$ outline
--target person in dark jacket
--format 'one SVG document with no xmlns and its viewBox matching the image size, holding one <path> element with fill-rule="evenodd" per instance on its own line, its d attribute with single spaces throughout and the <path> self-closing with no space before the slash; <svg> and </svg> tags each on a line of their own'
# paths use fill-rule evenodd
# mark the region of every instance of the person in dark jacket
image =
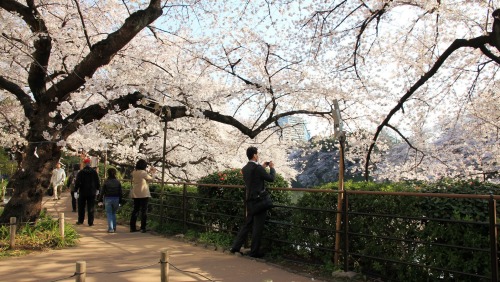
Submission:
<svg viewBox="0 0 500 282">
<path fill-rule="evenodd" d="M 74 164 L 73 166 L 73 170 L 68 179 L 67 183 L 67 187 L 71 188 L 70 189 L 70 193 L 72 198 L 72 212 L 76 212 L 77 202 L 77 200 L 75 196 L 76 192 L 75 188 L 76 178 L 78 173 L 80 169 L 80 165 L 78 164 Z"/>
<path fill-rule="evenodd" d="M 122 200 L 122 189 L 120 181 L 117 179 L 116 174 L 117 172 L 115 168 L 110 168 L 107 170 L 108 178 L 104 183 L 102 187 L 102 192 L 99 200 L 100 204 L 104 201 L 108 224 L 108 233 L 112 233 L 116 232 L 116 213 Z"/>
<path fill-rule="evenodd" d="M 242 169 L 243 178 L 245 183 L 246 197 L 246 202 L 251 201 L 256 198 L 259 194 L 265 190 L 264 181 L 273 182 L 275 178 L 276 171 L 275 171 L 273 162 L 266 162 L 261 165 L 259 162 L 258 151 L 256 147 L 249 147 L 246 152 L 249 161 Z M 248 209 L 245 222 L 234 241 L 231 249 L 230 250 L 231 253 L 239 252 L 252 226 L 251 248 L 248 256 L 258 258 L 263 257 L 263 255 L 260 251 L 260 245 L 266 217 L 266 210 L 255 213 Z M 270 174 L 264 169 L 270 166 Z"/>
<path fill-rule="evenodd" d="M 98 196 L 100 191 L 100 182 L 98 174 L 94 169 L 90 167 L 90 159 L 86 158 L 84 162 L 85 167 L 78 172 L 75 184 L 75 190 L 77 194 L 78 202 L 78 220 L 75 224 L 79 225 L 83 224 L 85 217 L 85 210 L 87 207 L 88 217 L 88 225 L 93 226 L 94 219 L 95 203 L 96 196 Z"/>
</svg>

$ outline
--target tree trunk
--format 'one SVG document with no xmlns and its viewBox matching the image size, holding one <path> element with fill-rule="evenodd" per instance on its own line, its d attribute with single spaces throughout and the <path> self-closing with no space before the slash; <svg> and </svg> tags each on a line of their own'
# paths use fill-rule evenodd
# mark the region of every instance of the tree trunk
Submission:
<svg viewBox="0 0 500 282">
<path fill-rule="evenodd" d="M 14 188 L 12 197 L 5 207 L 4 211 L 0 217 L 0 223 L 8 223 L 11 217 L 16 217 L 18 222 L 33 222 L 37 220 L 40 214 L 42 206 L 42 198 L 49 185 L 52 170 L 60 159 L 61 151 L 55 143 L 49 142 L 45 143 L 31 143 L 25 148 L 21 165 L 11 178 L 9 185 Z"/>
</svg>

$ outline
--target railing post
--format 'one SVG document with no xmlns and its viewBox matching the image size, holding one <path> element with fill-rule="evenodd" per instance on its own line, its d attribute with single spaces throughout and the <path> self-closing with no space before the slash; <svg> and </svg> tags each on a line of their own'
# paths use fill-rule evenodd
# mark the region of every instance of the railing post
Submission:
<svg viewBox="0 0 500 282">
<path fill-rule="evenodd" d="M 78 261 L 76 262 L 75 281 L 78 282 L 85 282 L 86 276 L 86 261 Z"/>
<path fill-rule="evenodd" d="M 183 212 L 183 233 L 184 235 L 187 231 L 187 187 L 185 183 L 183 185 L 182 208 Z"/>
<path fill-rule="evenodd" d="M 168 250 L 165 250 L 161 252 L 161 257 L 160 261 L 161 267 L 161 282 L 168 282 L 169 280 L 169 261 Z"/>
<path fill-rule="evenodd" d="M 496 201 L 491 192 L 489 202 L 489 219 L 490 241 L 490 246 L 491 268 L 491 281 L 498 281 L 498 245 L 497 240 L 498 236 L 496 216 Z"/>
<path fill-rule="evenodd" d="M 348 206 L 348 195 L 347 191 L 344 190 L 344 203 L 343 207 L 344 223 L 344 248 L 343 252 L 344 260 L 344 272 L 348 272 L 349 261 L 348 256 L 349 258 L 349 242 L 348 229 L 349 225 Z"/>
<path fill-rule="evenodd" d="M 16 217 L 10 217 L 10 247 L 11 249 L 15 247 L 15 241 L 17 226 L 17 221 Z"/>
<path fill-rule="evenodd" d="M 60 212 L 62 213 L 59 213 L 59 228 L 60 234 L 62 239 L 64 240 L 65 236 L 64 230 L 65 220 L 64 213 Z"/>
</svg>

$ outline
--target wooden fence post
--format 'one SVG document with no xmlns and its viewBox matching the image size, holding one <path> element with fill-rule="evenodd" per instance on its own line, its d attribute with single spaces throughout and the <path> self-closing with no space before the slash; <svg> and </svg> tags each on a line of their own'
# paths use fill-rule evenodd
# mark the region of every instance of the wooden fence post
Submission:
<svg viewBox="0 0 500 282">
<path fill-rule="evenodd" d="M 62 239 L 64 240 L 65 235 L 64 231 L 64 227 L 65 223 L 64 213 L 60 212 L 62 213 L 59 213 L 59 228 L 60 234 Z"/>
<path fill-rule="evenodd" d="M 10 247 L 11 249 L 15 247 L 15 241 L 17 226 L 17 221 L 16 217 L 10 217 Z"/>
<path fill-rule="evenodd" d="M 86 276 L 86 262 L 84 261 L 77 261 L 76 264 L 76 270 L 75 274 L 76 282 L 85 282 Z"/>
<path fill-rule="evenodd" d="M 161 253 L 161 257 L 160 261 L 161 265 L 161 282 L 168 282 L 169 280 L 169 263 L 168 250 L 163 250 Z"/>
</svg>

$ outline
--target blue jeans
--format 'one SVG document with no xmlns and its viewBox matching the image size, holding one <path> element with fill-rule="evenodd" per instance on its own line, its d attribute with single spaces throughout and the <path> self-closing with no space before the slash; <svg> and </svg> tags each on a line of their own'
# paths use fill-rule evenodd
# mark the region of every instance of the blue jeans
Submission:
<svg viewBox="0 0 500 282">
<path fill-rule="evenodd" d="M 107 216 L 108 226 L 108 231 L 115 230 L 116 230 L 116 213 L 119 207 L 119 197 L 105 197 L 105 208 Z"/>
</svg>

